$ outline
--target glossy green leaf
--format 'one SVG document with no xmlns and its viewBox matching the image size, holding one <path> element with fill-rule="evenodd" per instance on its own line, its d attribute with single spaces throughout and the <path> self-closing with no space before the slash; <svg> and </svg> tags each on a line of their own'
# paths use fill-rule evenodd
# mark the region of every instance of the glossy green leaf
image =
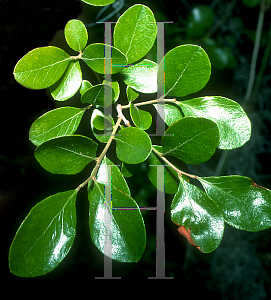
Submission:
<svg viewBox="0 0 271 300">
<path fill-rule="evenodd" d="M 145 59 L 140 62 L 134 65 L 129 66 L 123 69 L 120 74 L 121 74 L 124 81 L 126 85 L 130 86 L 130 87 L 139 92 L 146 93 L 153 93 L 157 92 L 157 76 L 158 66 L 155 62 Z"/>
<path fill-rule="evenodd" d="M 164 73 L 164 78 L 165 85 L 164 90 L 165 96 L 183 97 L 196 92 L 202 89 L 206 85 L 209 80 L 211 72 L 211 65 L 208 57 L 205 51 L 200 47 L 196 45 L 183 45 L 176 47 L 169 51 L 159 65 L 158 72 L 158 78 L 163 78 Z"/>
<path fill-rule="evenodd" d="M 214 153 L 218 145 L 219 141 L 219 130 L 216 124 L 212 121 L 204 118 L 190 117 L 185 117 L 172 124 L 166 131 L 162 138 L 161 142 L 163 149 L 163 154 L 168 154 L 176 157 L 189 164 L 199 164 L 204 162 L 210 159 Z"/>
<path fill-rule="evenodd" d="M 112 133 L 112 129 L 115 124 L 113 119 L 110 114 L 105 116 L 103 110 L 101 109 L 94 109 L 94 110 L 91 117 L 91 128 L 93 133 L 97 140 L 98 140 L 103 143 L 107 143 Z"/>
<path fill-rule="evenodd" d="M 59 80 L 67 68 L 71 58 L 65 51 L 59 48 L 51 46 L 45 47 L 37 48 L 27 53 L 24 57 L 19 60 L 14 69 L 14 76 L 17 82 L 18 82 L 25 87 L 33 89 L 43 89 L 48 87 L 52 85 Z"/>
<path fill-rule="evenodd" d="M 125 11 L 120 17 L 117 22 L 115 27 L 113 36 L 114 40 L 114 46 L 127 56 L 129 64 L 134 62 L 144 57 L 151 49 L 153 45 L 157 35 L 157 28 L 156 21 L 152 12 L 148 7 L 141 4 L 136 4 Z"/>
<path fill-rule="evenodd" d="M 164 189 L 162 190 L 166 193 L 172 194 L 176 194 L 178 189 L 179 183 L 179 178 L 177 172 L 172 169 L 172 168 L 168 166 L 164 166 Z M 160 159 L 154 152 L 153 153 L 152 151 L 147 160 L 148 164 L 147 174 L 149 179 L 156 188 L 157 186 L 157 166 L 161 165 L 165 165 L 165 162 Z M 161 153 L 162 153 L 162 147 L 160 146 L 152 146 Z"/>
<path fill-rule="evenodd" d="M 11 245 L 9 253 L 9 267 L 11 272 L 15 275 L 21 277 L 31 277 L 40 276 L 48 273 L 55 269 L 68 253 L 73 243 L 76 232 L 76 210 L 75 206 L 77 191 L 71 190 L 53 195 L 36 204 L 31 210 L 19 228 Z"/>
<path fill-rule="evenodd" d="M 154 104 L 154 106 L 158 112 L 158 109 L 162 109 L 163 110 L 164 122 L 169 126 L 170 126 L 175 122 L 179 120 L 183 117 L 183 114 L 181 109 L 179 105 L 177 105 L 174 103 L 166 103 L 162 105 L 160 104 Z"/>
<path fill-rule="evenodd" d="M 105 84 L 99 84 L 94 86 L 93 86 L 86 91 L 84 93 L 81 98 L 81 102 L 90 104 L 97 105 L 104 107 L 106 107 L 110 106 L 113 102 L 115 97 L 115 93 L 113 88 L 109 85 Z"/>
<path fill-rule="evenodd" d="M 81 0 L 81 1 L 94 6 L 105 6 L 114 2 L 116 1 L 114 0 Z"/>
<path fill-rule="evenodd" d="M 96 178 L 97 182 L 98 182 L 105 185 L 110 185 L 114 188 L 119 190 L 130 196 L 130 190 L 123 175 L 122 175 L 118 166 L 116 165 L 105 156 L 100 165 Z"/>
<path fill-rule="evenodd" d="M 113 101 L 114 103 L 119 99 L 120 91 L 120 87 L 118 81 L 111 81 L 111 82 L 104 80 L 103 83 L 108 85 L 112 87 L 114 91 L 114 97 Z"/>
<path fill-rule="evenodd" d="M 76 174 L 82 171 L 85 167 L 89 163 L 96 158 L 97 143 L 88 138 L 83 136 L 77 135 L 71 135 L 57 138 L 50 140 L 40 145 L 35 151 L 35 157 L 42 167 L 48 171 L 54 174 Z"/>
<path fill-rule="evenodd" d="M 65 27 L 64 32 L 66 40 L 69 46 L 74 50 L 80 52 L 82 52 L 84 48 L 85 48 L 87 44 L 88 36 L 87 30 L 83 22 L 79 20 L 73 19 L 68 22 Z"/>
<path fill-rule="evenodd" d="M 119 50 L 115 47 L 99 43 L 91 44 L 86 47 L 82 55 L 82 60 L 91 68 L 97 73 L 106 74 L 114 74 L 120 72 L 124 68 L 127 63 L 127 59 L 125 55 Z M 110 52 L 111 57 L 107 57 L 105 53 Z"/>
<path fill-rule="evenodd" d="M 178 191 L 173 200 L 171 207 L 171 217 L 173 222 L 186 229 L 190 234 L 191 239 L 189 243 L 196 245 L 201 252 L 208 253 L 214 251 L 219 245 L 223 236 L 224 228 L 224 222 L 223 215 L 219 207 L 200 189 L 181 178 Z"/>
<path fill-rule="evenodd" d="M 123 176 L 129 178 L 127 177 L 131 177 L 137 174 L 141 166 L 141 164 L 129 164 L 122 162 L 121 171 L 121 172 Z"/>
<path fill-rule="evenodd" d="M 43 143 L 47 141 L 57 137 L 70 135 L 74 133 L 78 127 L 83 115 L 86 110 L 78 108 L 72 107 L 62 107 L 50 111 L 44 114 L 40 117 L 34 121 L 30 129 L 29 136 L 32 143 L 38 146 Z"/>
<path fill-rule="evenodd" d="M 80 91 L 81 96 L 90 88 L 93 86 L 88 80 L 82 80 L 81 84 Z"/>
<path fill-rule="evenodd" d="M 215 201 L 222 211 L 226 222 L 235 228 L 253 232 L 266 229 L 271 227 L 271 191 L 256 184 L 249 178 L 241 176 L 234 175 L 232 176 L 210 177 L 203 177 L 199 179 L 210 198 L 211 198 Z"/>
<path fill-rule="evenodd" d="M 220 137 L 219 148 L 224 149 L 232 149 L 240 147 L 250 139 L 251 133 L 251 123 L 245 112 L 241 106 L 237 102 L 223 97 L 217 96 L 212 97 L 212 96 L 197 98 L 185 101 L 177 102 L 186 116 L 204 117 L 211 120 L 217 124 L 220 133 Z"/>
<path fill-rule="evenodd" d="M 140 129 L 132 127 L 128 127 L 120 130 L 114 139 L 116 140 L 116 152 L 118 159 L 126 163 L 131 164 L 137 164 L 145 161 L 148 157 L 151 151 L 151 141 L 147 133 Z"/>
<path fill-rule="evenodd" d="M 150 113 L 146 111 L 139 109 L 132 103 L 130 105 L 130 114 L 133 121 L 136 126 L 137 127 L 143 130 L 146 130 L 151 126 L 152 122 L 152 117 Z"/>
<path fill-rule="evenodd" d="M 79 89 L 81 85 L 82 79 L 82 74 L 80 66 L 79 61 L 71 61 L 65 72 L 62 76 L 59 81 L 58 81 L 53 85 L 49 88 L 51 94 L 54 99 L 60 101 L 64 101 L 74 96 L 75 94 Z"/>
<path fill-rule="evenodd" d="M 129 102 L 131 102 L 135 100 L 137 97 L 138 99 L 139 94 L 138 92 L 134 90 L 129 86 L 127 86 L 126 91 L 127 98 Z"/>
<path fill-rule="evenodd" d="M 122 262 L 138 262 L 142 256 L 145 249 L 146 241 L 146 235 L 144 223 L 141 213 L 137 204 L 131 197 L 112 186 L 112 194 L 109 200 L 111 200 L 111 208 L 109 205 L 104 192 L 105 186 L 95 181 L 93 190 L 89 189 L 88 195 L 90 204 L 89 209 L 89 222 L 92 241 L 101 252 L 115 260 Z"/>
</svg>

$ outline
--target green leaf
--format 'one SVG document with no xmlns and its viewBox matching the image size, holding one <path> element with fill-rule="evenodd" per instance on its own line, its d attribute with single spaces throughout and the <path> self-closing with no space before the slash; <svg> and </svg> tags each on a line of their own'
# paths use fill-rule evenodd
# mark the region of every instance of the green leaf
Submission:
<svg viewBox="0 0 271 300">
<path fill-rule="evenodd" d="M 152 117 L 150 113 L 146 111 L 138 109 L 132 102 L 130 105 L 130 114 L 133 121 L 136 126 L 137 127 L 143 130 L 146 130 L 151 126 L 152 122 Z"/>
<path fill-rule="evenodd" d="M 68 253 L 73 243 L 76 232 L 76 210 L 75 206 L 77 191 L 71 190 L 53 195 L 36 204 L 31 210 L 19 228 L 11 245 L 9 253 L 9 266 L 10 270 L 14 275 L 22 277 L 31 277 L 40 276 L 48 273 L 55 269 Z"/>
<path fill-rule="evenodd" d="M 73 19 L 68 22 L 65 27 L 64 32 L 66 40 L 69 46 L 74 50 L 80 52 L 82 52 L 84 48 L 85 48 L 87 44 L 88 36 L 87 30 L 84 24 L 84 23 L 79 20 Z"/>
<path fill-rule="evenodd" d="M 91 68 L 97 73 L 106 74 L 114 74 L 120 72 L 124 68 L 127 63 L 127 59 L 125 55 L 118 49 L 111 46 L 100 43 L 91 44 L 86 47 L 82 55 L 82 60 Z M 107 57 L 104 55 L 108 52 L 111 53 L 111 57 Z"/>
<path fill-rule="evenodd" d="M 209 253 L 215 250 L 219 245 L 223 236 L 224 228 L 224 221 L 222 213 L 218 206 L 200 189 L 181 178 L 178 191 L 173 200 L 171 207 L 171 215 L 172 221 L 182 227 L 184 227 L 189 234 L 192 240 L 188 239 L 191 244 L 198 246 L 199 250 L 205 253 Z"/>
<path fill-rule="evenodd" d="M 111 82 L 104 80 L 103 83 L 109 85 L 113 88 L 114 92 L 114 97 L 113 101 L 114 103 L 118 100 L 120 93 L 120 87 L 118 81 L 111 81 Z"/>
<path fill-rule="evenodd" d="M 117 22 L 115 26 L 113 35 L 114 41 L 114 46 L 124 53 L 127 56 L 129 64 L 134 62 L 144 57 L 151 49 L 155 41 L 157 34 L 157 28 L 156 21 L 152 12 L 148 7 L 141 4 L 136 4 L 125 11 L 120 17 Z"/>
<path fill-rule="evenodd" d="M 104 115 L 104 112 L 100 109 L 94 109 L 94 110 L 91 117 L 91 128 L 93 133 L 97 140 L 98 140 L 103 143 L 107 143 L 112 133 L 112 129 L 115 124 L 113 118 L 109 115 Z"/>
<path fill-rule="evenodd" d="M 86 3 L 90 5 L 97 6 L 105 6 L 114 2 L 116 1 L 114 0 L 81 0 L 81 1 Z"/>
<path fill-rule="evenodd" d="M 160 104 L 154 104 L 154 106 L 158 113 L 158 109 L 162 109 L 164 113 L 164 122 L 169 126 L 170 126 L 175 122 L 179 120 L 183 117 L 183 114 L 180 107 L 174 103 L 166 103 L 162 105 Z"/>
<path fill-rule="evenodd" d="M 77 135 L 73 135 L 69 136 L 61 137 L 50 140 L 40 145 L 35 151 L 35 157 L 42 167 L 48 171 L 54 174 L 76 174 L 82 171 L 86 165 L 95 160 L 96 156 L 97 144 L 89 138 L 83 136 Z"/>
<path fill-rule="evenodd" d="M 271 227 L 271 191 L 265 188 L 259 186 L 249 178 L 241 176 L 233 175 L 235 176 L 205 177 L 199 178 L 207 194 L 215 201 L 222 211 L 226 222 L 232 226 L 238 229 L 255 232 L 256 231 L 263 230 Z"/>
<path fill-rule="evenodd" d="M 72 107 L 62 107 L 50 111 L 44 114 L 40 117 L 34 121 L 30 129 L 29 136 L 32 143 L 38 146 L 43 143 L 54 138 L 62 136 L 70 135 L 74 133 L 78 127 L 83 115 L 85 111 L 84 109 Z"/>
<path fill-rule="evenodd" d="M 178 189 L 179 182 L 179 178 L 177 172 L 173 170 L 170 166 L 165 166 L 164 169 L 164 190 L 161 190 L 167 193 L 172 194 L 176 194 Z M 157 188 L 157 166 L 160 165 L 164 165 L 165 163 L 153 152 L 152 151 L 148 158 L 148 165 L 147 174 L 149 179 L 156 188 Z M 162 147 L 160 146 L 153 146 L 154 148 L 160 152 L 162 152 Z"/>
<path fill-rule="evenodd" d="M 157 76 L 158 66 L 155 62 L 145 59 L 140 62 L 134 65 L 132 65 L 123 69 L 120 74 L 121 74 L 125 84 L 129 86 L 135 90 L 139 92 L 146 93 L 153 93 L 157 92 Z"/>
<path fill-rule="evenodd" d="M 138 262 L 144 253 L 146 242 L 146 235 L 144 223 L 141 213 L 137 204 L 131 197 L 113 187 L 112 186 L 111 207 L 108 204 L 108 199 L 106 199 L 104 191 L 104 185 L 95 181 L 93 190 L 89 189 L 88 195 L 90 204 L 89 209 L 89 222 L 92 241 L 101 252 L 115 260 L 121 262 Z"/>
<path fill-rule="evenodd" d="M 204 118 L 189 117 L 185 117 L 172 124 L 166 131 L 162 138 L 161 142 L 163 149 L 163 154 L 169 154 L 176 157 L 189 164 L 199 164 L 204 162 L 210 159 L 214 153 L 218 145 L 219 141 L 219 130 L 216 124 L 212 121 Z"/>
<path fill-rule="evenodd" d="M 102 161 L 98 171 L 96 180 L 100 183 L 105 185 L 109 185 L 111 184 L 113 188 L 117 189 L 130 196 L 130 191 L 125 179 L 121 173 L 119 168 L 111 161 L 105 156 Z"/>
<path fill-rule="evenodd" d="M 142 162 L 147 159 L 151 151 L 151 141 L 147 133 L 140 129 L 132 127 L 128 127 L 120 130 L 114 139 L 116 140 L 116 152 L 118 159 L 128 164 L 137 164 Z"/>
<path fill-rule="evenodd" d="M 240 147 L 250 139 L 251 133 L 251 125 L 250 121 L 242 107 L 236 102 L 232 100 L 222 97 L 217 96 L 211 97 L 213 96 L 197 98 L 185 101 L 178 102 L 178 106 L 180 106 L 186 116 L 204 117 L 211 120 L 217 124 L 220 133 L 220 137 L 219 148 L 224 149 L 232 149 Z"/>
<path fill-rule="evenodd" d="M 158 70 L 158 78 L 164 78 L 165 86 L 165 96 L 183 97 L 196 92 L 202 89 L 206 85 L 209 80 L 211 72 L 211 65 L 208 57 L 205 51 L 200 47 L 196 45 L 183 45 L 176 47 L 169 51 L 159 65 Z"/>
<path fill-rule="evenodd" d="M 81 85 L 82 79 L 82 74 L 80 66 L 79 61 L 71 61 L 68 67 L 62 77 L 53 85 L 49 88 L 51 94 L 54 99 L 60 101 L 64 101 L 71 98 L 79 89 Z"/>
<path fill-rule="evenodd" d="M 139 93 L 134 90 L 129 86 L 127 86 L 126 91 L 127 98 L 129 102 L 131 102 L 135 100 L 137 97 L 138 99 Z"/>
<path fill-rule="evenodd" d="M 48 87 L 52 85 L 59 80 L 65 71 L 71 59 L 71 57 L 63 50 L 59 48 L 51 46 L 45 47 L 37 48 L 27 53 L 24 57 L 19 60 L 14 69 L 14 76 L 17 82 L 18 82 L 25 87 L 33 89 L 43 89 Z"/>
<path fill-rule="evenodd" d="M 115 97 L 115 93 L 113 88 L 110 85 L 106 84 L 99 84 L 89 88 L 87 91 L 85 91 L 81 98 L 81 102 L 90 104 L 97 105 L 104 107 L 106 107 L 110 106 L 113 102 Z"/>
<path fill-rule="evenodd" d="M 92 88 L 92 84 L 87 80 L 82 80 L 80 90 L 81 97 L 91 86 Z"/>
</svg>

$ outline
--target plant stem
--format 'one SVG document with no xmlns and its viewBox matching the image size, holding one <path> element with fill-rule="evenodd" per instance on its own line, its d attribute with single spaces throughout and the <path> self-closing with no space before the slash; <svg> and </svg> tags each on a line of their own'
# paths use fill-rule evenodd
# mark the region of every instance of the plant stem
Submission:
<svg viewBox="0 0 271 300">
<path fill-rule="evenodd" d="M 89 181 L 94 180 L 95 177 L 100 166 L 100 164 L 102 160 L 106 154 L 108 149 L 112 142 L 115 136 L 117 130 L 122 120 L 122 118 L 119 114 L 118 119 L 113 129 L 112 133 L 105 147 L 99 157 L 97 158 L 95 167 L 94 168 L 91 173 L 90 177 L 77 187 L 76 190 L 78 191 L 86 185 Z"/>
<path fill-rule="evenodd" d="M 169 102 L 173 103 L 178 101 L 175 99 L 168 99 L 161 98 L 157 99 L 143 102 L 133 104 L 136 106 L 139 106 L 151 104 L 162 102 Z M 122 109 L 125 109 L 130 107 L 130 103 L 127 105 L 121 106 Z"/>
<path fill-rule="evenodd" d="M 180 170 L 176 167 L 169 161 L 164 157 L 162 153 L 161 153 L 153 147 L 152 146 L 152 151 L 154 152 L 167 164 L 180 175 L 180 176 L 185 175 L 191 178 L 197 179 L 198 177 L 194 175 L 190 174 L 187 173 L 181 170 Z"/>
</svg>

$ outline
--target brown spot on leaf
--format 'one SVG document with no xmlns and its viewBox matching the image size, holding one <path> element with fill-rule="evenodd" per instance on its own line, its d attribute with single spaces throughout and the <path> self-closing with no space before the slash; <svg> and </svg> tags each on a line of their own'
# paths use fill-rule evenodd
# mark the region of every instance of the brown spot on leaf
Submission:
<svg viewBox="0 0 271 300">
<path fill-rule="evenodd" d="M 178 228 L 178 232 L 186 238 L 190 244 L 197 247 L 199 251 L 200 249 L 201 253 L 202 251 L 199 246 L 198 246 L 195 244 L 191 235 L 191 230 L 189 227 L 188 231 L 184 226 L 182 226 Z"/>
</svg>

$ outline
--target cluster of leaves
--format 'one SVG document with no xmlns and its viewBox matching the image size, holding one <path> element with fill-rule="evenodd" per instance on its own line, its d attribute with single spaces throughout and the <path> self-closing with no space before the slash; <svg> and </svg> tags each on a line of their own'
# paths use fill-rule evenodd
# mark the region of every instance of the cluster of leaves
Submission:
<svg viewBox="0 0 271 300">
<path fill-rule="evenodd" d="M 137 262 L 143 254 L 146 243 L 146 235 L 144 223 L 139 207 L 131 195 L 124 176 L 132 176 L 130 165 L 136 165 L 146 161 L 149 166 L 147 171 L 149 179 L 157 188 L 161 189 L 157 182 L 158 166 L 164 166 L 164 193 L 175 194 L 171 208 L 171 218 L 179 227 L 179 232 L 201 251 L 207 253 L 216 249 L 221 242 L 225 222 L 236 228 L 249 231 L 257 231 L 271 227 L 271 192 L 255 184 L 251 179 L 241 176 L 199 177 L 185 172 L 177 167 L 173 161 L 179 160 L 186 164 L 199 164 L 209 160 L 217 148 L 228 150 L 240 147 L 250 139 L 251 125 L 246 113 L 237 102 L 220 96 L 207 96 L 179 102 L 175 97 L 183 97 L 201 90 L 208 82 L 211 72 L 211 66 L 208 56 L 201 47 L 194 45 L 181 45 L 168 52 L 159 63 L 143 59 L 153 46 L 157 36 L 157 25 L 152 11 L 144 5 L 138 4 L 131 7 L 120 16 L 113 33 L 114 46 L 99 43 L 87 45 L 88 35 L 84 24 L 78 20 L 70 20 L 65 27 L 65 37 L 68 45 L 79 54 L 71 57 L 62 49 L 50 46 L 35 49 L 26 54 L 15 66 L 14 77 L 23 86 L 33 89 L 49 88 L 52 97 L 58 101 L 66 101 L 79 91 L 84 108 L 66 106 L 49 111 L 34 121 L 30 129 L 30 141 L 36 145 L 35 156 L 42 167 L 53 174 L 77 174 L 94 160 L 94 166 L 89 177 L 76 188 L 50 196 L 34 206 L 19 228 L 10 248 L 9 259 L 11 272 L 18 276 L 40 276 L 53 270 L 64 258 L 72 246 L 76 233 L 76 195 L 86 184 L 89 202 L 89 226 L 92 241 L 101 252 L 115 260 L 123 262 Z M 101 74 L 118 74 L 120 79 L 127 85 L 126 93 L 127 105 L 117 104 L 121 94 L 118 81 L 104 82 L 93 86 L 88 80 L 82 80 L 81 61 L 95 72 Z M 153 119 L 150 113 L 139 108 L 143 105 L 153 105 L 159 114 L 163 111 L 166 129 L 159 145 L 153 145 L 151 137 L 145 131 L 151 127 Z M 75 133 L 84 114 L 87 110 L 91 110 L 90 127 L 95 140 Z M 159 78 L 163 78 L 163 89 L 161 98 L 143 102 L 138 102 L 141 93 L 157 93 Z M 121 169 L 105 155 L 114 139 L 116 143 L 116 155 L 121 164 Z M 116 121 L 108 109 L 116 106 L 118 114 Z M 122 111 L 128 109 L 133 125 L 124 117 Z M 98 143 L 105 144 L 102 152 L 97 154 Z M 202 188 L 189 182 L 197 179 Z M 103 1 L 107 4 L 114 1 Z"/>
</svg>

